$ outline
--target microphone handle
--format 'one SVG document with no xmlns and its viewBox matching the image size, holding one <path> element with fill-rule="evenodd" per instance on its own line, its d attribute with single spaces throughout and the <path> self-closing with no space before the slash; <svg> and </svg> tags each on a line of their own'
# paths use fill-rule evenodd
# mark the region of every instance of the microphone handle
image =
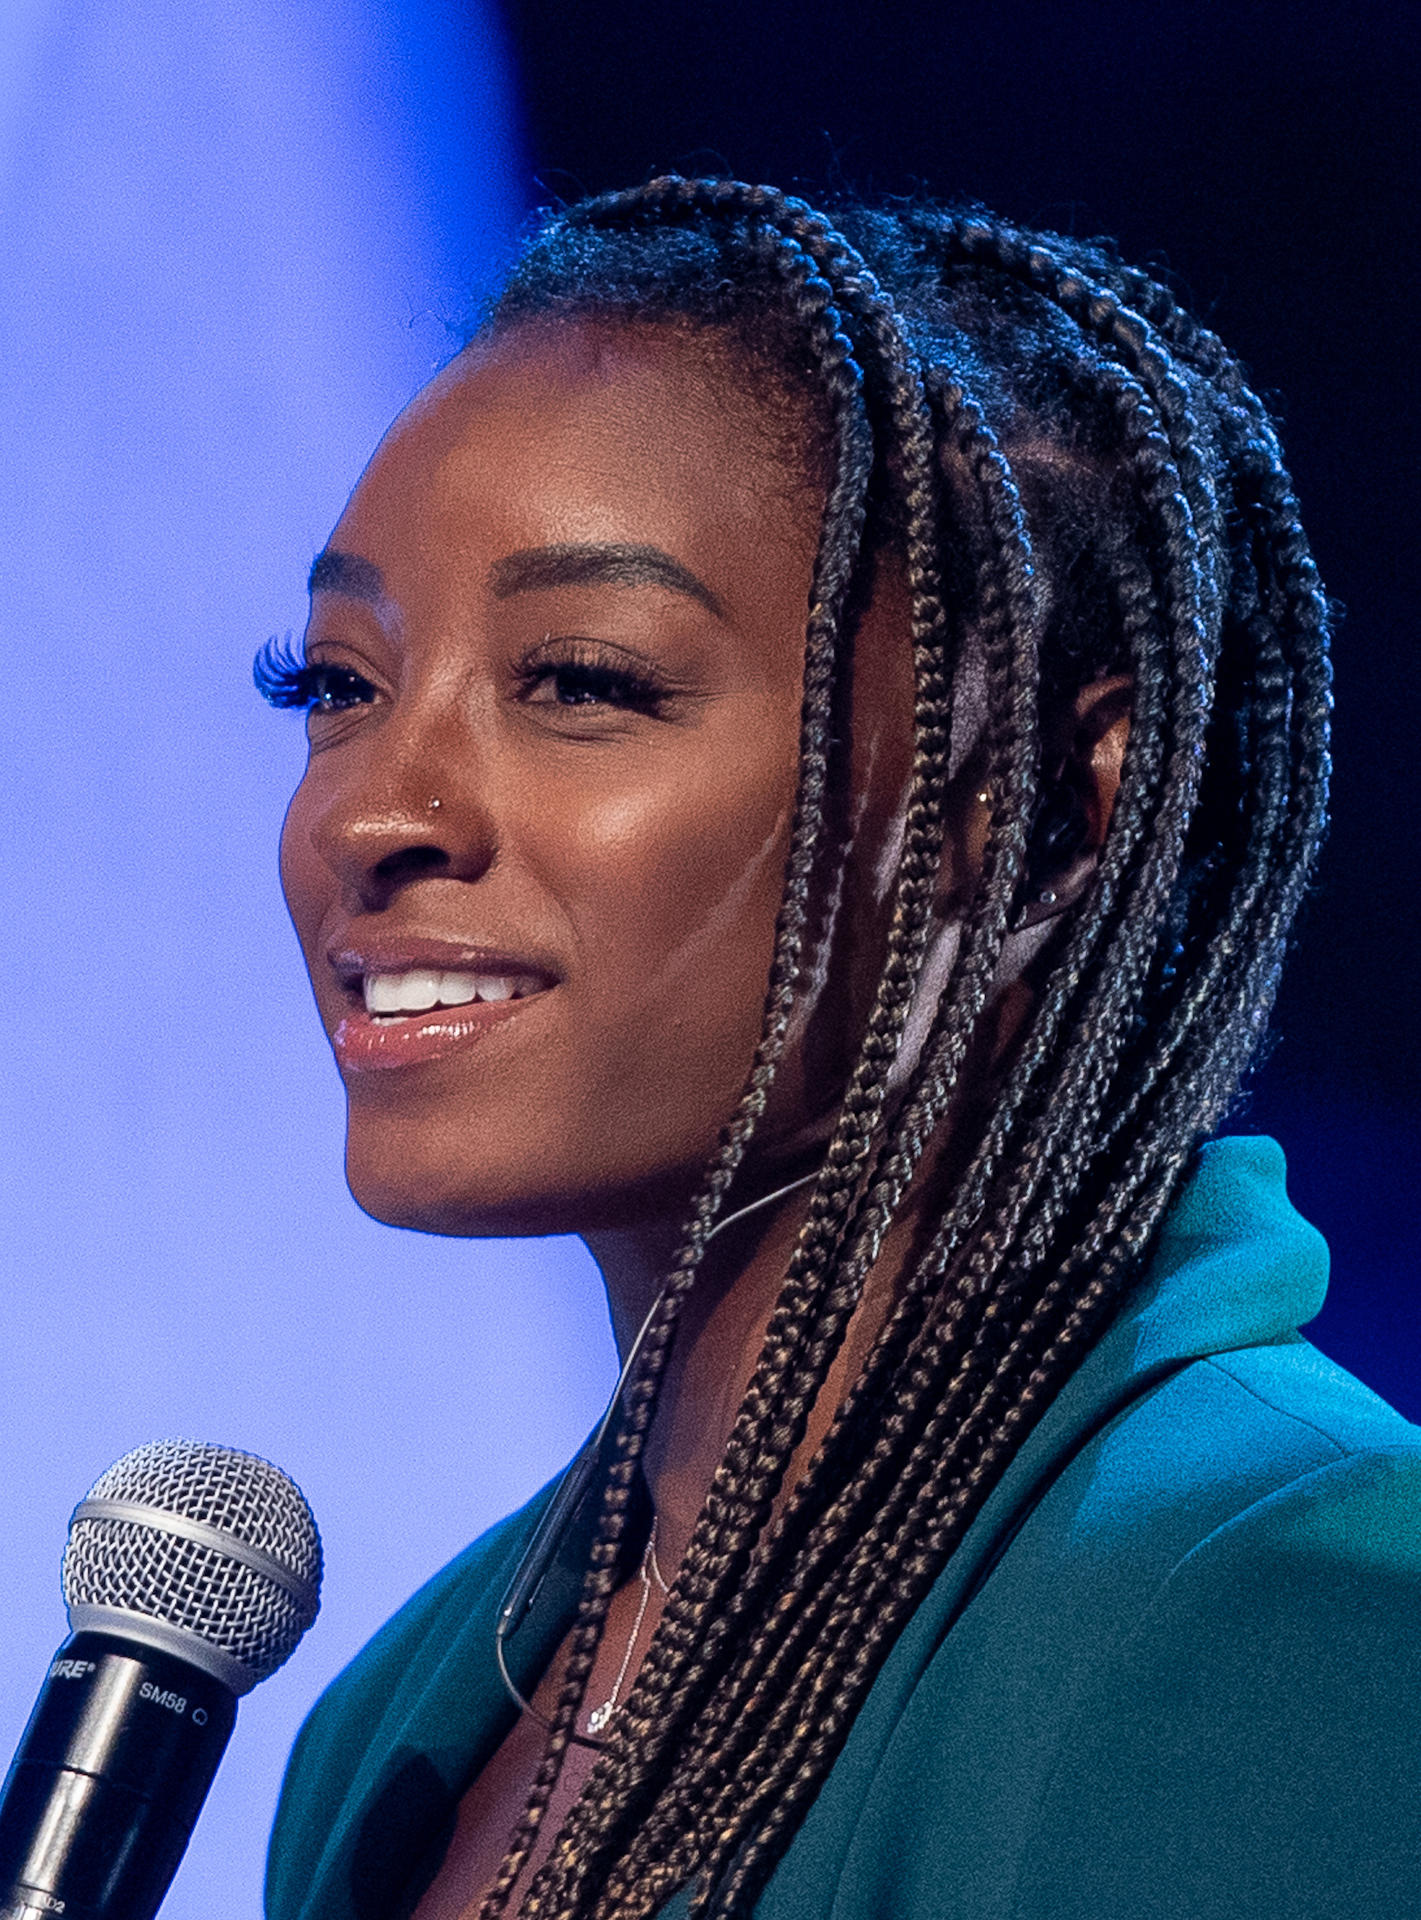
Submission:
<svg viewBox="0 0 1421 1920">
<path fill-rule="evenodd" d="M 105 1632 L 85 1631 L 70 1637 L 55 1657 L 0 1794 L 0 1920 L 152 1920 L 178 1866 L 235 1721 L 236 1698 L 222 1683 L 172 1654 Z"/>
</svg>

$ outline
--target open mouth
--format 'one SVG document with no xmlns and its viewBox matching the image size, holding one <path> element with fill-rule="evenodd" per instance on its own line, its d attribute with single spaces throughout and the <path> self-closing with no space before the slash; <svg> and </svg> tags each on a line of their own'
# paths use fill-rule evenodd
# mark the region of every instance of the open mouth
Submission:
<svg viewBox="0 0 1421 1920">
<path fill-rule="evenodd" d="M 551 977 L 531 967 L 502 965 L 494 969 L 410 967 L 378 969 L 365 963 L 369 970 L 346 970 L 343 982 L 352 1007 L 336 1026 L 331 1042 L 341 1067 L 356 1072 L 402 1068 L 433 1060 L 475 1043 L 522 1012 L 526 1006 L 556 984 Z"/>
<path fill-rule="evenodd" d="M 372 1020 L 385 1025 L 441 1009 L 459 1008 L 477 1004 L 500 1004 L 531 996 L 545 989 L 546 982 L 530 973 L 482 973 L 413 969 L 397 973 L 367 973 L 361 981 L 365 1010 Z"/>
</svg>

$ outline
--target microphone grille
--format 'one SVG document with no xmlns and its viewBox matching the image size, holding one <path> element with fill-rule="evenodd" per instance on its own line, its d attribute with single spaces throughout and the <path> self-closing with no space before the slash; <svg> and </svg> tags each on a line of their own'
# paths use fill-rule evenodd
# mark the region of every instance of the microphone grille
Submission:
<svg viewBox="0 0 1421 1920">
<path fill-rule="evenodd" d="M 159 1441 L 131 1451 L 103 1473 L 75 1512 L 63 1561 L 62 1586 L 76 1629 L 90 1613 L 127 1615 L 194 1638 L 235 1664 L 234 1681 L 241 1691 L 274 1673 L 289 1657 L 318 1611 L 322 1564 L 321 1543 L 313 1515 L 298 1486 L 278 1468 L 258 1456 L 200 1441 Z"/>
</svg>

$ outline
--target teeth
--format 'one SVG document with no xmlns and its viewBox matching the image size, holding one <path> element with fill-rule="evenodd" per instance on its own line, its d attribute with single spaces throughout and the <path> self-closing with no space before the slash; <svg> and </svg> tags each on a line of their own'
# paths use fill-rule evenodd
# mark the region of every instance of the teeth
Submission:
<svg viewBox="0 0 1421 1920">
<path fill-rule="evenodd" d="M 366 976 L 365 993 L 367 1010 L 376 1014 L 393 1014 L 428 1010 L 438 1004 L 441 975 L 431 970 L 413 970 L 400 974 Z"/>
<path fill-rule="evenodd" d="M 474 975 L 460 972 L 443 972 L 438 977 L 438 1003 L 448 1006 L 468 1004 L 480 997 L 478 977 Z"/>
<path fill-rule="evenodd" d="M 526 977 L 479 975 L 467 972 L 415 969 L 397 974 L 367 974 L 362 981 L 366 1011 L 375 1016 L 396 1016 L 427 1012 L 438 1006 L 455 1007 L 478 1001 L 495 1002 L 525 996 L 537 989 Z"/>
</svg>

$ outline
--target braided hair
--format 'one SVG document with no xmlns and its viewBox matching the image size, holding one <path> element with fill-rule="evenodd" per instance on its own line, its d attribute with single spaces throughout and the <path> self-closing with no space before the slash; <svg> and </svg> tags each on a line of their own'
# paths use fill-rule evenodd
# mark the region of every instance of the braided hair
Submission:
<svg viewBox="0 0 1421 1920">
<path fill-rule="evenodd" d="M 876 547 L 897 547 L 910 594 L 915 756 L 882 975 L 828 1149 L 753 1375 L 652 1644 L 584 1789 L 518 1910 L 541 1920 L 650 1915 L 688 1882 L 693 1915 L 748 1914 L 833 1762 L 884 1658 L 1030 1430 L 1122 1302 L 1200 1142 L 1217 1127 L 1264 1032 L 1287 936 L 1323 834 L 1328 766 L 1327 612 L 1271 422 L 1234 358 L 1159 285 L 1099 247 L 937 205 L 823 214 L 768 187 L 669 176 L 544 217 L 482 325 L 491 332 L 559 316 L 700 329 L 793 410 L 822 456 L 825 496 L 807 622 L 798 788 L 760 1042 L 688 1219 L 624 1406 L 545 1755 L 482 1916 L 508 1911 L 557 1782 L 619 1575 L 639 1469 L 677 1321 L 719 1211 L 745 1157 L 788 1036 L 835 792 L 834 723 L 855 612 Z M 1116 670 L 1132 678 L 1131 724 L 1117 799 L 1093 884 L 1052 948 L 1033 1012 L 868 1356 L 807 1471 L 775 1512 L 788 1467 L 886 1234 L 955 1092 L 1042 835 L 1041 711 L 1052 699 Z M 903 1087 L 888 1095 L 928 947 L 961 664 L 970 652 L 982 668 L 990 830 L 955 964 Z"/>
</svg>

